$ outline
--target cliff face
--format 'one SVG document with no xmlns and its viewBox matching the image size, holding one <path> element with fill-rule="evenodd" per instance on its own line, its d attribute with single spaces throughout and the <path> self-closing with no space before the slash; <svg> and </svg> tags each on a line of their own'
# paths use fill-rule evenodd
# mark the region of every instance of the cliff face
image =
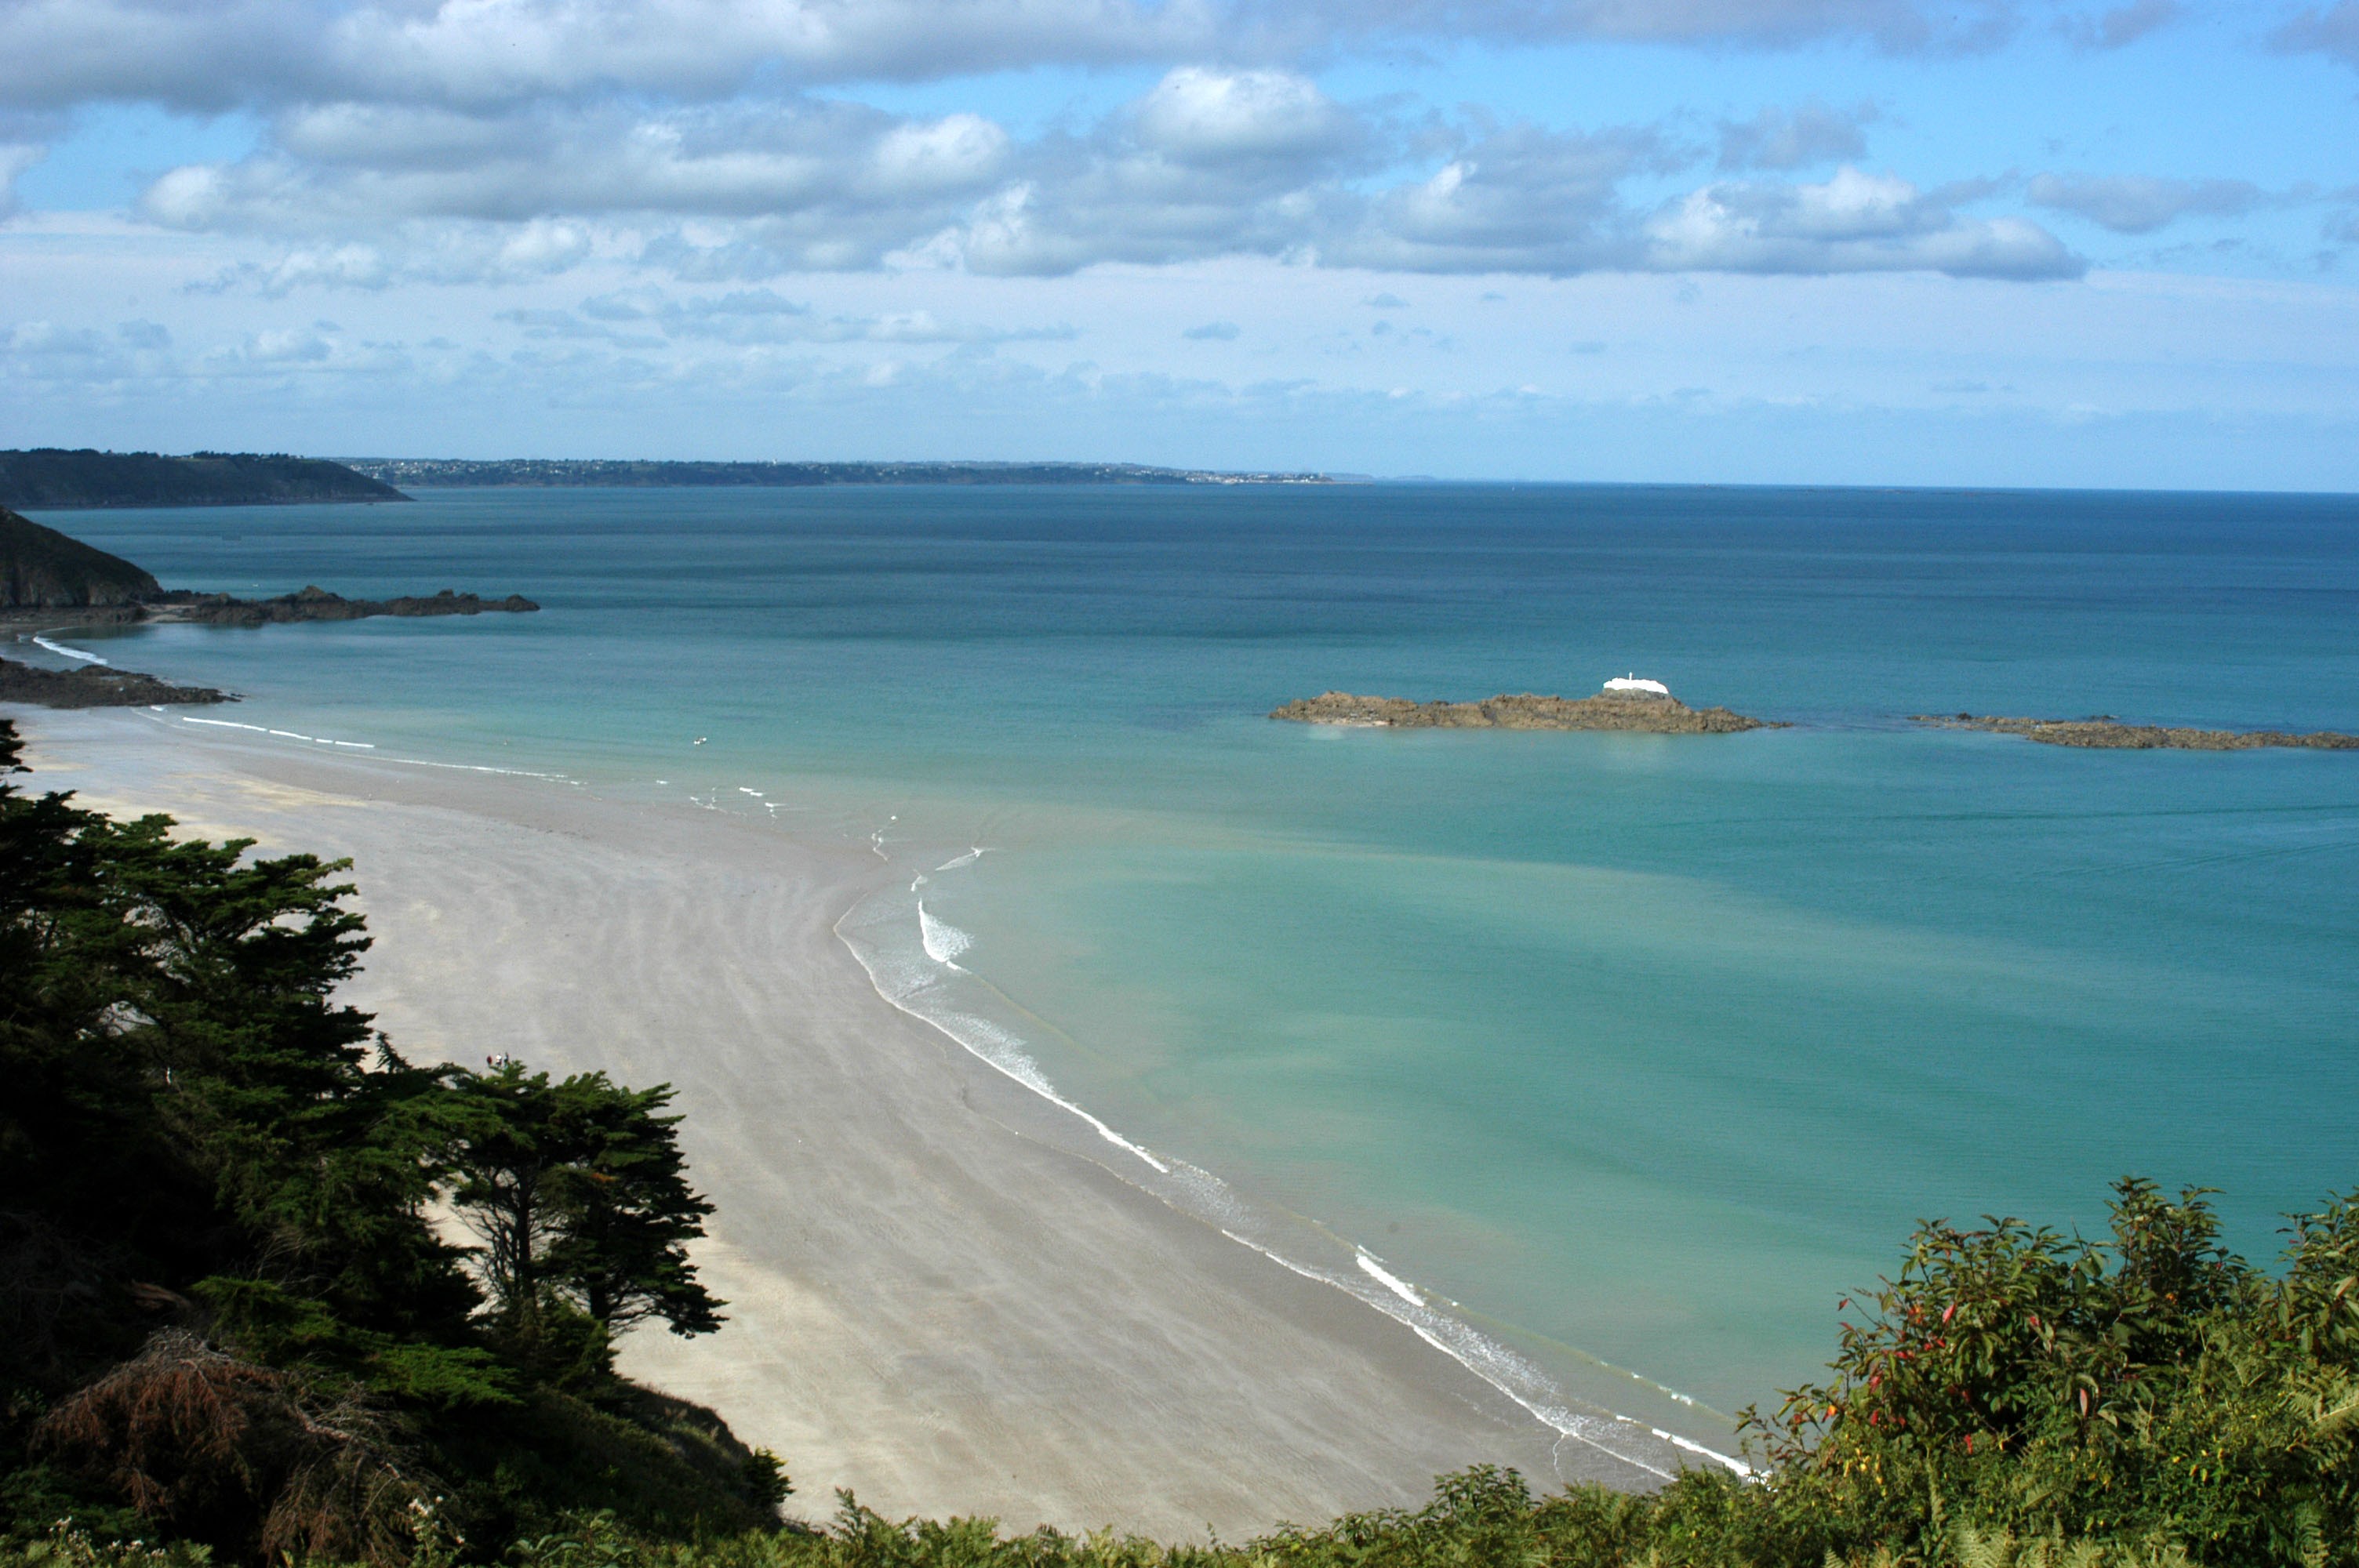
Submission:
<svg viewBox="0 0 2359 1568">
<path fill-rule="evenodd" d="M 0 609 L 32 609 L 110 607 L 134 604 L 160 591 L 155 578 L 134 564 L 36 523 L 0 505 Z"/>
<path fill-rule="evenodd" d="M 200 453 L 186 456 L 40 449 L 0 452 L 0 505 L 39 508 L 147 507 L 332 502 L 397 502 L 408 499 L 392 486 L 330 460 L 279 455 Z"/>
</svg>

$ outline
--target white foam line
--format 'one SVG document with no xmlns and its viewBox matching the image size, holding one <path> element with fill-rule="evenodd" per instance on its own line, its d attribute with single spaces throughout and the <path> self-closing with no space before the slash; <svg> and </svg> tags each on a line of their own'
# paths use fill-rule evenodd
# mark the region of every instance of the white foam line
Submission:
<svg viewBox="0 0 2359 1568">
<path fill-rule="evenodd" d="M 103 666 L 110 665 L 108 660 L 97 654 L 54 642 L 45 636 L 36 634 L 30 639 L 35 644 L 53 654 L 79 661 Z"/>
<path fill-rule="evenodd" d="M 206 719 L 182 715 L 179 721 L 190 724 L 236 729 L 256 733 L 349 749 L 376 750 L 375 743 L 359 742 L 303 735 L 294 732 L 232 721 Z M 382 759 L 395 762 L 400 759 Z"/>
<path fill-rule="evenodd" d="M 875 972 L 864 961 L 860 966 L 871 980 L 872 989 L 889 1005 L 944 1034 L 978 1060 L 1046 1100 L 1084 1121 L 1107 1141 L 1136 1156 L 1160 1174 L 1170 1175 L 1171 1167 L 1143 1148 L 1122 1136 L 1108 1124 L 1082 1107 L 1056 1093 L 1046 1078 L 1036 1072 L 1029 1076 L 992 1056 L 945 1025 L 891 995 L 877 983 Z M 848 910 L 831 929 L 859 957 L 858 950 L 842 935 L 842 921 L 853 912 Z M 944 966 L 956 970 L 954 963 Z"/>
<path fill-rule="evenodd" d="M 1514 1353 L 1457 1318 L 1432 1310 L 1416 1287 L 1394 1275 L 1363 1248 L 1353 1248 L 1358 1267 L 1384 1288 L 1381 1293 L 1354 1287 L 1349 1281 L 1299 1263 L 1279 1252 L 1223 1226 L 1221 1234 L 1302 1277 L 1329 1285 L 1401 1324 L 1425 1343 L 1489 1384 L 1564 1440 L 1572 1440 L 1667 1482 L 1674 1474 L 1624 1452 L 1582 1430 L 1609 1422 L 1634 1433 L 1641 1431 L 1751 1479 L 1754 1471 L 1740 1460 L 1684 1437 L 1616 1413 L 1602 1418 L 1582 1415 L 1527 1395 L 1499 1368 L 1511 1368 L 1526 1381 L 1545 1385 L 1547 1380 Z M 859 950 L 842 932 L 842 922 L 860 907 L 855 903 L 831 928 L 853 954 L 881 1000 L 945 1035 L 975 1058 L 1044 1099 L 1084 1121 L 1103 1139 L 1135 1155 L 1161 1174 L 1171 1175 L 1171 1167 L 1079 1105 L 1058 1094 L 1034 1064 L 1028 1073 L 994 1057 L 950 1027 L 886 991 Z M 962 930 L 933 920 L 919 903 L 920 944 L 928 957 L 951 972 L 969 974 L 936 947 L 944 933 L 957 937 L 959 952 L 970 939 Z M 1195 1173 L 1225 1193 L 1225 1186 L 1207 1173 Z"/>
<path fill-rule="evenodd" d="M 1751 1466 L 1732 1456 L 1722 1454 L 1704 1445 L 1663 1429 L 1650 1428 L 1654 1435 L 1677 1446 L 1727 1467 L 1741 1477 L 1751 1478 L 1754 1473 Z"/>
<path fill-rule="evenodd" d="M 987 847 L 975 846 L 964 854 L 956 857 L 935 869 L 939 872 L 967 866 L 973 863 L 989 851 Z"/>
<path fill-rule="evenodd" d="M 1425 1303 L 1414 1288 L 1382 1267 L 1379 1261 L 1364 1249 L 1358 1249 L 1355 1253 L 1358 1267 L 1411 1305 L 1422 1307 Z"/>
<path fill-rule="evenodd" d="M 1401 1324 L 1433 1348 L 1483 1379 L 1563 1439 L 1576 1441 L 1667 1481 L 1674 1478 L 1670 1473 L 1623 1454 L 1579 1430 L 1581 1419 L 1571 1412 L 1535 1403 L 1475 1357 L 1463 1353 L 1430 1329 L 1421 1319 L 1431 1315 L 1430 1309 L 1404 1310 L 1383 1298 L 1365 1294 L 1324 1272 L 1299 1263 L 1270 1248 L 1223 1227 L 1221 1234 L 1300 1276 L 1335 1288 Z M 1498 1356 L 1508 1355 L 1464 1325 L 1457 1325 L 1462 1332 Z M 1611 1420 L 1636 1428 L 1639 1423 L 1616 1414 Z"/>
<path fill-rule="evenodd" d="M 474 764 L 464 764 L 417 759 L 385 757 L 377 760 L 399 764 L 461 771 L 466 771 L 506 776 L 521 776 L 554 782 L 575 783 L 569 776 L 560 773 Z"/>
<path fill-rule="evenodd" d="M 372 760 L 393 764 L 471 772 L 506 776 L 521 776 L 554 782 L 578 783 L 563 773 L 389 756 L 383 756 Z M 205 719 L 182 715 L 181 723 L 234 729 L 272 737 L 350 749 L 376 750 L 375 743 L 356 742 L 303 735 L 297 732 L 234 721 Z"/>
<path fill-rule="evenodd" d="M 889 860 L 891 857 L 883 849 L 884 832 L 880 829 L 872 834 L 870 841 L 872 849 L 882 859 Z"/>
</svg>

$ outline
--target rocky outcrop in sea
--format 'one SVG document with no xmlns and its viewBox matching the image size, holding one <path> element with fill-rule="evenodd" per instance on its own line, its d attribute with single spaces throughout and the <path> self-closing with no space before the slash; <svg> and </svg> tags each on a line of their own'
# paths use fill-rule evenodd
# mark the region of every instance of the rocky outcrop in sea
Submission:
<svg viewBox="0 0 2359 1568">
<path fill-rule="evenodd" d="M 2228 751 L 2271 748 L 2359 750 L 2359 735 L 2332 731 L 2298 733 L 2272 730 L 2225 730 L 2132 724 L 2104 715 L 2071 720 L 1976 715 L 1962 712 L 1955 715 L 1913 715 L 1912 721 L 1932 726 L 2017 735 L 2044 744 L 2094 749 Z"/>
<path fill-rule="evenodd" d="M 240 600 L 225 594 L 199 594 L 183 591 L 153 595 L 147 602 L 156 619 L 233 625 L 255 625 L 299 622 L 346 621 L 380 616 L 423 617 L 503 612 L 536 612 L 541 606 L 518 594 L 494 600 L 446 589 L 432 596 L 403 596 L 385 600 L 350 600 L 312 585 L 296 593 L 256 600 Z"/>
<path fill-rule="evenodd" d="M 1785 726 L 1741 715 L 1724 707 L 1692 708 L 1672 696 L 1628 696 L 1612 692 L 1580 699 L 1529 694 L 1506 695 L 1471 702 L 1427 701 L 1332 692 L 1287 703 L 1268 714 L 1273 719 L 1316 724 L 1363 727 L 1636 731 L 1653 733 L 1727 733 Z"/>
</svg>

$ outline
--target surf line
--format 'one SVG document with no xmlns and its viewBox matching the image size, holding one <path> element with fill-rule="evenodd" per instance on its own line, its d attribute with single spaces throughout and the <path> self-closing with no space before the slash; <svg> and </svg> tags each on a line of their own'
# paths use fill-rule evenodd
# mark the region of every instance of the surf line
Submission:
<svg viewBox="0 0 2359 1568">
<path fill-rule="evenodd" d="M 1030 1092 L 1084 1121 L 1105 1141 L 1129 1152 L 1160 1174 L 1171 1175 L 1171 1167 L 1142 1147 L 1121 1135 L 1108 1124 L 1076 1103 L 1060 1096 L 1033 1063 L 1029 1074 L 996 1058 L 938 1020 L 908 1004 L 878 984 L 875 969 L 861 957 L 859 948 L 842 933 L 842 923 L 859 908 L 855 903 L 830 929 L 848 947 L 871 982 L 872 990 L 885 1002 L 949 1038 L 968 1054 Z M 929 957 L 943 968 L 961 974 L 971 973 L 947 958 L 936 958 L 924 936 L 922 924 L 920 942 Z M 962 952 L 967 940 L 963 932 L 957 932 Z M 956 932 L 958 928 L 943 926 L 944 930 Z"/>
<path fill-rule="evenodd" d="M 74 660 L 103 666 L 109 665 L 110 661 L 97 654 L 54 642 L 43 635 L 36 634 L 29 639 L 37 645 L 53 654 Z"/>
<path fill-rule="evenodd" d="M 1587 1417 L 1556 1402 L 1562 1396 L 1545 1374 L 1469 1325 L 1430 1305 L 1423 1292 L 1394 1274 L 1363 1247 L 1353 1246 L 1354 1260 L 1368 1285 L 1300 1262 L 1215 1220 L 1222 1234 L 1296 1274 L 1334 1288 L 1407 1327 L 1427 1345 L 1487 1383 L 1564 1441 L 1574 1441 L 1667 1482 L 1674 1474 L 1604 1439 L 1624 1434 L 1635 1445 L 1642 1433 L 1750 1478 L 1754 1471 L 1740 1459 L 1618 1412 Z M 1106 1141 L 1134 1155 L 1163 1176 L 1178 1178 L 1174 1169 L 1082 1107 L 1059 1094 L 1037 1065 L 1023 1057 L 1025 1071 L 997 1058 L 946 1023 L 897 997 L 879 982 L 877 971 L 842 928 L 860 906 L 856 903 L 839 917 L 831 929 L 854 956 L 881 1000 L 944 1035 L 993 1070 L 1083 1121 Z M 967 933 L 933 916 L 918 902 L 920 949 L 928 959 L 946 971 L 973 977 L 956 959 L 973 944 Z M 1190 1165 L 1187 1170 L 1235 1201 L 1225 1183 Z M 1188 1213 L 1167 1194 L 1143 1187 L 1165 1206 Z"/>
<path fill-rule="evenodd" d="M 579 784 L 579 781 L 562 773 L 392 756 L 382 756 L 371 760 L 392 764 L 471 772 L 505 776 L 517 776 Z M 207 719 L 179 715 L 180 723 L 237 730 L 272 737 L 347 749 L 377 750 L 375 744 L 310 736 L 293 731 L 234 721 Z"/>
<path fill-rule="evenodd" d="M 375 744 L 316 737 L 262 726 L 231 721 L 208 719 L 181 715 L 180 721 L 187 724 L 232 729 L 308 742 L 353 749 L 375 750 Z"/>
</svg>

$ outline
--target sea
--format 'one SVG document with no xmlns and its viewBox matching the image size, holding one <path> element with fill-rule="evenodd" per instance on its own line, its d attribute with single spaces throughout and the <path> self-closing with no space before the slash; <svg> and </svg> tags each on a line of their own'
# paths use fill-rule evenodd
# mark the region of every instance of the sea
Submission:
<svg viewBox="0 0 2359 1568">
<path fill-rule="evenodd" d="M 51 638 L 44 662 L 91 654 L 246 698 L 171 719 L 249 724 L 276 743 L 543 776 L 542 786 L 727 811 L 877 856 L 879 888 L 839 928 L 884 994 L 1066 1110 L 1076 1152 L 1404 1321 L 1560 1424 L 1613 1411 L 1732 1454 L 1736 1411 L 1814 1378 L 1836 1346 L 1838 1303 L 1896 1270 L 1919 1221 L 2006 1216 L 2095 1234 L 2116 1177 L 2212 1187 L 2234 1247 L 2273 1260 L 2286 1216 L 2359 1183 L 2359 752 L 2085 752 L 1911 722 L 1916 714 L 2111 715 L 2172 725 L 2359 730 L 2359 497 L 2223 494 L 1432 484 L 420 491 L 413 504 L 48 514 L 43 517 L 179 585 L 242 593 L 525 592 L 539 614 L 240 628 L 171 626 Z M 1789 726 L 1727 736 L 1347 730 L 1271 722 L 1275 705 L 1332 689 L 1427 698 L 1593 691 L 1624 674 Z"/>
</svg>

